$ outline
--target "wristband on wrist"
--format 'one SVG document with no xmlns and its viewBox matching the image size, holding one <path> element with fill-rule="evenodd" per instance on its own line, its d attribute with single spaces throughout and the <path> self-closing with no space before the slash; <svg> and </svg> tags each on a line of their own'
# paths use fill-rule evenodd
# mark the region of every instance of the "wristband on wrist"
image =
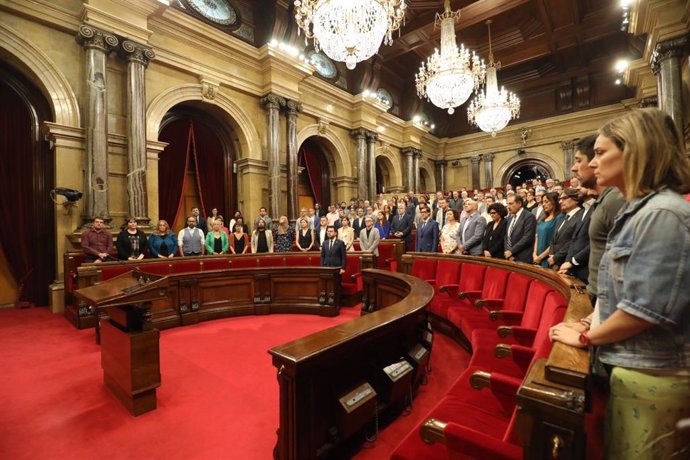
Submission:
<svg viewBox="0 0 690 460">
<path fill-rule="evenodd" d="M 591 342 L 588 336 L 588 331 L 586 331 L 579 334 L 579 342 L 585 346 L 587 346 L 585 347 L 591 346 Z"/>
</svg>

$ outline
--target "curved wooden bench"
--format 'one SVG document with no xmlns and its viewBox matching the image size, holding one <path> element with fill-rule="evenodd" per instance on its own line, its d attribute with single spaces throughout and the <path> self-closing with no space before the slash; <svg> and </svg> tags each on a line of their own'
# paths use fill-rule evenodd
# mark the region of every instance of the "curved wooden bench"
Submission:
<svg viewBox="0 0 690 460">
<path fill-rule="evenodd" d="M 415 367 L 415 375 L 407 374 L 408 380 L 399 379 L 394 382 L 382 369 L 399 361 L 419 344 L 424 342 L 427 329 L 426 308 L 433 297 L 433 288 L 427 283 L 411 276 L 382 270 L 366 269 L 361 272 L 365 285 L 385 294 L 380 297 L 377 311 L 269 350 L 277 371 L 280 388 L 280 424 L 275 458 L 299 460 L 328 457 L 343 451 L 343 445 L 365 426 L 374 422 L 376 411 L 393 410 L 409 392 L 410 383 L 425 371 L 424 366 Z"/>
<path fill-rule="evenodd" d="M 430 322 L 473 354 L 470 364 L 446 395 L 430 412 L 425 423 L 421 424 L 401 442 L 392 457 L 397 460 L 423 458 L 431 459 L 462 455 L 484 458 L 546 458 L 546 452 L 557 452 L 565 458 L 583 458 L 585 450 L 584 414 L 587 403 L 586 387 L 589 359 L 586 351 L 557 344 L 553 347 L 548 338 L 548 328 L 563 319 L 576 320 L 591 312 L 591 303 L 582 285 L 575 280 L 535 266 L 479 257 L 419 253 L 403 255 L 401 270 L 432 283 L 436 294 L 429 308 Z"/>
<path fill-rule="evenodd" d="M 83 263 L 76 268 L 76 275 L 67 277 L 78 289 L 85 288 L 135 270 L 141 270 L 147 273 L 163 276 L 178 274 L 201 273 L 212 271 L 249 268 L 310 267 L 320 267 L 320 252 L 291 252 L 287 253 L 226 255 L 220 256 L 178 257 L 167 259 L 144 259 L 136 261 L 118 261 L 99 263 Z M 359 273 L 362 268 L 369 268 L 373 266 L 373 257 L 370 253 L 358 252 L 349 252 L 347 258 L 346 273 L 339 279 L 343 295 L 359 297 L 361 290 L 361 282 Z M 170 297 L 168 305 L 164 305 L 160 302 L 152 311 L 157 328 L 166 328 L 189 323 L 182 319 L 180 308 L 174 297 Z M 97 326 L 95 312 L 86 305 L 75 303 L 65 307 L 65 316 L 79 329 Z M 70 257 L 69 262 L 74 263 L 76 259 Z"/>
</svg>

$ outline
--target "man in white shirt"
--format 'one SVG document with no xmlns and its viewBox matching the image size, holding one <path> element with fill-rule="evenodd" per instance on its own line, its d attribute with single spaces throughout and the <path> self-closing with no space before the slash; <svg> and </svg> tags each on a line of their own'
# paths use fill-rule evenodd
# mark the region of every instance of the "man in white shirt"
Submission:
<svg viewBox="0 0 690 460">
<path fill-rule="evenodd" d="M 329 211 L 326 215 L 328 223 L 328 225 L 334 225 L 335 223 L 340 217 L 339 213 L 334 205 L 330 205 L 328 208 L 328 212 Z"/>
<path fill-rule="evenodd" d="M 318 246 L 321 247 L 322 243 L 327 239 L 327 234 L 328 220 L 326 216 L 322 216 L 320 219 L 320 225 L 315 231 L 317 239 Z"/>
<path fill-rule="evenodd" d="M 187 227 L 186 227 L 179 231 L 178 236 L 179 255 L 183 257 L 186 256 L 197 256 L 205 254 L 205 240 L 203 232 L 198 228 L 196 226 L 196 218 L 190 215 L 187 219 Z"/>
</svg>

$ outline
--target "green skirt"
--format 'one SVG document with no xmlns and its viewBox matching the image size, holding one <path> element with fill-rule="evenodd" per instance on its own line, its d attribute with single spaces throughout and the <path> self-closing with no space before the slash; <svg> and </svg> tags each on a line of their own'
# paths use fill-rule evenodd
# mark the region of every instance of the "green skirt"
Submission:
<svg viewBox="0 0 690 460">
<path fill-rule="evenodd" d="M 605 441 L 608 460 L 620 459 L 690 459 L 690 435 L 686 432 L 682 433 L 676 430 L 676 421 L 690 417 L 690 376 L 656 376 L 626 368 L 614 367 L 610 379 L 610 396 L 607 409 Z"/>
</svg>

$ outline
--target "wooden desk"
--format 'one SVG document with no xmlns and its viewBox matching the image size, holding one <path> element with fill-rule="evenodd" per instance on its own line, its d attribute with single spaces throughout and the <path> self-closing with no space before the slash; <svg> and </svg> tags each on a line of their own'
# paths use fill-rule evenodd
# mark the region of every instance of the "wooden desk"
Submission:
<svg viewBox="0 0 690 460">
<path fill-rule="evenodd" d="M 379 270 L 369 269 L 362 271 L 364 284 L 373 290 L 377 288 L 386 294 L 376 298 L 376 311 L 349 322 L 305 337 L 269 350 L 277 371 L 280 388 L 280 425 L 275 457 L 282 460 L 303 460 L 324 457 L 334 453 L 334 449 L 347 440 L 338 426 L 338 402 L 340 398 L 366 382 L 381 394 L 383 368 L 398 361 L 420 342 L 427 323 L 426 306 L 431 302 L 434 292 L 428 283 L 408 275 Z"/>
</svg>

